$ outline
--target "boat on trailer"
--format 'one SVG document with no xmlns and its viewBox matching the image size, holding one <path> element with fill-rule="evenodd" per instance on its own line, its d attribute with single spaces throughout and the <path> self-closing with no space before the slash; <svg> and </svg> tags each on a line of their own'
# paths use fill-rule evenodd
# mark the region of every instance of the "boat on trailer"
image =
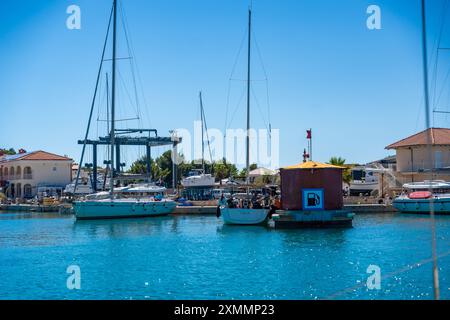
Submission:
<svg viewBox="0 0 450 320">
<path fill-rule="evenodd" d="M 416 182 L 408 183 L 403 185 L 403 194 L 393 200 L 393 206 L 399 211 L 405 213 L 430 213 L 431 209 L 431 204 L 433 205 L 433 209 L 436 214 L 450 214 L 450 183 L 442 180 L 426 181 L 420 182 Z"/>
</svg>

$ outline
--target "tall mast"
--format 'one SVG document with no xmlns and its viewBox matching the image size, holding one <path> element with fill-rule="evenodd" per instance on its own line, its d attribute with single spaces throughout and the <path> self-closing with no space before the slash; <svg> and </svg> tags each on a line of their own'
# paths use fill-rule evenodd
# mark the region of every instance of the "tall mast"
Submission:
<svg viewBox="0 0 450 320">
<path fill-rule="evenodd" d="M 107 106 L 106 110 L 107 114 L 107 133 L 111 132 L 110 131 L 109 115 L 110 111 L 109 110 L 110 106 L 109 95 L 109 76 L 107 72 L 106 75 L 106 94 Z"/>
<path fill-rule="evenodd" d="M 249 180 L 250 157 L 250 96 L 251 74 L 251 16 L 252 12 L 250 6 L 248 17 L 249 17 L 248 28 L 248 50 L 247 83 L 247 124 L 246 147 L 246 184 L 248 184 Z"/>
<path fill-rule="evenodd" d="M 205 169 L 204 152 L 204 122 L 203 111 L 202 92 L 200 91 L 199 95 L 200 101 L 200 105 L 201 121 L 202 127 L 201 132 L 202 140 L 201 138 L 202 146 L 202 165 L 203 173 L 205 173 Z"/>
<path fill-rule="evenodd" d="M 115 113 L 116 91 L 115 93 L 116 87 L 116 47 L 117 43 L 116 39 L 117 25 L 117 0 L 113 0 L 113 8 L 114 12 L 113 21 L 113 35 L 112 58 L 112 90 L 111 113 L 111 129 L 110 133 L 111 145 L 111 152 L 110 156 L 111 162 L 110 190 L 111 199 L 113 198 L 114 186 L 114 156 L 115 134 Z"/>
<path fill-rule="evenodd" d="M 427 139 L 428 154 L 430 155 L 430 160 L 432 160 L 431 137 L 430 121 L 429 98 L 428 69 L 427 45 L 426 28 L 426 15 L 425 0 L 421 0 L 422 20 L 422 48 L 424 87 L 425 109 L 426 129 L 428 130 Z M 433 278 L 434 296 L 436 300 L 440 300 L 439 278 L 439 274 L 437 260 L 436 237 L 435 215 L 434 210 L 434 206 L 433 199 L 430 199 L 430 214 L 431 218 L 432 238 L 432 258 L 433 262 L 432 271 Z M 433 176 L 432 176 L 430 180 L 433 180 Z M 432 191 L 430 185 L 430 192 Z"/>
</svg>

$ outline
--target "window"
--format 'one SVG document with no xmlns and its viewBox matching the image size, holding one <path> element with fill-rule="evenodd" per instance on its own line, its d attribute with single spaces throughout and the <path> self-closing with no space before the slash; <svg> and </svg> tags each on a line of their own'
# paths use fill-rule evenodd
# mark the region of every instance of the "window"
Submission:
<svg viewBox="0 0 450 320">
<path fill-rule="evenodd" d="M 18 183 L 16 187 L 16 196 L 17 198 L 21 198 L 22 196 L 22 188 L 20 183 Z"/>
<path fill-rule="evenodd" d="M 435 151 L 435 163 L 434 165 L 435 169 L 443 168 L 442 167 L 442 151 Z"/>
<path fill-rule="evenodd" d="M 32 179 L 32 172 L 31 167 L 25 167 L 23 171 L 23 179 L 27 179 L 28 180 Z"/>
<path fill-rule="evenodd" d="M 30 184 L 26 184 L 27 185 L 24 185 L 23 191 L 25 199 L 26 198 L 31 198 L 32 196 L 32 188 Z"/>
</svg>

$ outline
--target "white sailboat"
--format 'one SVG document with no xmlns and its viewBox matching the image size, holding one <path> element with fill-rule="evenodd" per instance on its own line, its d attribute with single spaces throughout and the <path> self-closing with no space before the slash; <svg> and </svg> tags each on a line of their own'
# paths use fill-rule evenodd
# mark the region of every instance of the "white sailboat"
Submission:
<svg viewBox="0 0 450 320">
<path fill-rule="evenodd" d="M 247 193 L 242 200 L 241 198 L 242 207 L 234 207 L 232 208 L 227 205 L 220 205 L 220 214 L 225 224 L 238 225 L 257 225 L 266 223 L 269 213 L 269 209 L 264 208 L 256 209 L 252 208 L 251 195 Z M 248 60 L 247 71 L 248 69 L 247 78 L 247 124 L 246 147 L 246 165 L 247 173 L 246 182 L 249 183 L 249 177 L 248 177 L 250 165 L 250 135 L 250 90 L 251 74 L 250 70 L 251 48 L 251 33 L 252 11 L 250 7 L 248 17 L 249 17 L 248 34 Z"/>
<path fill-rule="evenodd" d="M 213 175 L 205 173 L 204 145 L 204 129 L 206 126 L 206 121 L 204 113 L 203 103 L 202 96 L 202 91 L 199 95 L 200 101 L 200 109 L 202 128 L 202 141 L 201 139 L 202 147 L 202 169 L 194 169 L 189 172 L 188 176 L 182 179 L 181 183 L 184 188 L 213 187 L 215 184 L 215 179 Z M 208 146 L 209 144 L 209 138 L 208 140 Z"/>
<path fill-rule="evenodd" d="M 93 197 L 83 200 L 74 202 L 74 212 L 77 219 L 103 219 L 126 218 L 145 217 L 166 215 L 173 212 L 177 204 L 172 200 L 142 196 L 138 193 L 145 193 L 149 189 L 135 187 L 136 191 L 131 197 L 124 196 L 124 189 L 119 192 L 115 192 L 114 183 L 114 170 L 110 170 L 110 185 L 109 196 L 105 197 Z M 117 23 L 117 0 L 114 0 L 112 12 L 113 18 L 112 70 L 112 96 L 111 107 L 110 156 L 111 168 L 114 168 L 115 131 L 115 114 L 116 92 L 116 51 L 117 43 L 116 39 Z M 78 181 L 79 171 L 78 172 L 76 181 Z M 87 140 L 87 130 L 85 142 Z M 84 153 L 83 148 L 82 158 Z"/>
</svg>

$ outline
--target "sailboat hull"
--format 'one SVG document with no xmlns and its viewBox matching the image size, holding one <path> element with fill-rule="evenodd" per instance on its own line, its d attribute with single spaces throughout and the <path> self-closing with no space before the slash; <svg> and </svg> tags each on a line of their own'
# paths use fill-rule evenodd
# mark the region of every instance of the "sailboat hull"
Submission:
<svg viewBox="0 0 450 320">
<path fill-rule="evenodd" d="M 231 208 L 221 207 L 221 216 L 225 224 L 234 225 L 261 225 L 267 223 L 267 219 L 269 211 L 268 209 L 251 209 L 235 208 Z"/>
<path fill-rule="evenodd" d="M 111 200 L 98 201 L 82 201 L 74 203 L 74 212 L 77 220 L 104 219 L 117 219 L 128 218 L 147 217 L 168 215 L 174 211 L 176 207 L 176 203 L 173 201 L 137 201 L 139 202 L 131 201 Z"/>
</svg>

